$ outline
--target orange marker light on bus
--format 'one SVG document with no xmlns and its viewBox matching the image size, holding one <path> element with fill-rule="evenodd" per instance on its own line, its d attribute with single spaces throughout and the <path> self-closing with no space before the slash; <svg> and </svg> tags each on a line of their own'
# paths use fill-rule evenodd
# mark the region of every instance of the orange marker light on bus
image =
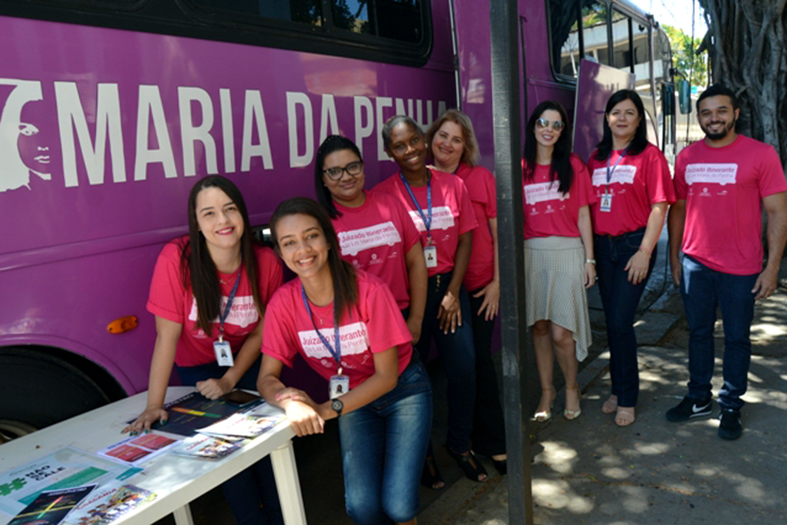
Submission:
<svg viewBox="0 0 787 525">
<path fill-rule="evenodd" d="M 132 330 L 138 326 L 138 319 L 135 315 L 130 315 L 113 320 L 115 321 L 110 322 L 107 328 L 107 331 L 112 334 L 118 334 L 126 332 Z"/>
</svg>

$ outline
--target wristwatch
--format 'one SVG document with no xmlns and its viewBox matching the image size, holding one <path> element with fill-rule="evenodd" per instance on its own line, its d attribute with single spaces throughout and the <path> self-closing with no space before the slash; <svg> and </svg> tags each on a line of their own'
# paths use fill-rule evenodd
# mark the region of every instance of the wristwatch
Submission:
<svg viewBox="0 0 787 525">
<path fill-rule="evenodd" d="M 336 398 L 332 400 L 331 405 L 332 410 L 336 412 L 338 416 L 341 416 L 343 408 L 343 402 L 338 398 Z"/>
</svg>

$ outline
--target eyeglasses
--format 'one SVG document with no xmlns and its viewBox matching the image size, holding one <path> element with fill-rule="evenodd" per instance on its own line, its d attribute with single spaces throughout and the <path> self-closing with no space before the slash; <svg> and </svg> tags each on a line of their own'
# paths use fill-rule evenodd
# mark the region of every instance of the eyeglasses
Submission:
<svg viewBox="0 0 787 525">
<path fill-rule="evenodd" d="M 548 128 L 550 124 L 550 121 L 544 118 L 540 118 L 536 120 L 536 125 L 540 128 Z M 561 131 L 566 125 L 561 121 L 551 121 L 552 129 L 556 131 Z"/>
<path fill-rule="evenodd" d="M 322 172 L 331 180 L 335 181 L 341 179 L 345 170 L 350 176 L 354 177 L 358 175 L 362 172 L 363 166 L 363 161 L 357 161 L 350 163 L 343 168 L 337 167 L 328 168 Z"/>
</svg>

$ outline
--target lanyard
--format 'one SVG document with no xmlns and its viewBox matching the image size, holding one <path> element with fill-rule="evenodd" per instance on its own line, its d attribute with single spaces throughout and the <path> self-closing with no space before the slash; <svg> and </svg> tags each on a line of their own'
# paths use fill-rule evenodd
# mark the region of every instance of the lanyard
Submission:
<svg viewBox="0 0 787 525">
<path fill-rule="evenodd" d="M 241 263 L 235 283 L 231 292 L 228 298 L 227 304 L 224 311 L 220 316 L 219 337 L 219 342 L 223 342 L 224 324 L 228 316 L 238 288 L 243 268 L 243 266 Z"/>
<path fill-rule="evenodd" d="M 336 346 L 336 350 L 331 346 L 329 342 L 317 327 L 314 322 L 309 302 L 305 290 L 302 284 L 302 298 L 306 309 L 315 331 L 323 344 L 326 347 L 337 363 L 338 369 L 338 375 L 342 375 L 341 358 L 341 346 L 339 328 L 338 323 L 334 327 L 334 341 Z"/>
<path fill-rule="evenodd" d="M 615 170 L 619 164 L 625 156 L 628 149 L 628 145 L 623 151 L 614 166 L 613 165 L 610 171 L 611 152 L 607 160 L 606 179 L 607 194 L 610 194 L 609 188 L 610 182 Z"/>
<path fill-rule="evenodd" d="M 431 173 L 427 179 L 427 211 L 428 219 L 425 215 L 412 190 L 411 187 L 401 172 L 399 174 L 402 181 L 410 196 L 412 201 L 423 220 L 427 233 L 427 238 L 431 240 L 432 205 L 431 188 Z"/>
</svg>

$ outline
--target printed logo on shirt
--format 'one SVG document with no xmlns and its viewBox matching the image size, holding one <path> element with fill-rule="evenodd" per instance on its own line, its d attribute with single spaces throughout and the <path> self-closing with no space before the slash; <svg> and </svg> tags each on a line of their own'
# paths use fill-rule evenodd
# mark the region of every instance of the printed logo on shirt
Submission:
<svg viewBox="0 0 787 525">
<path fill-rule="evenodd" d="M 455 226 L 455 222 L 453 214 L 450 208 L 446 206 L 441 206 L 439 207 L 433 207 L 431 230 L 446 230 Z M 424 232 L 426 229 L 420 214 L 417 210 L 411 210 L 409 213 L 412 220 L 419 232 Z M 424 213 L 426 216 L 427 212 L 424 208 Z"/>
<path fill-rule="evenodd" d="M 686 166 L 685 175 L 686 184 L 690 185 L 698 183 L 714 183 L 722 185 L 731 184 L 735 184 L 737 179 L 737 173 L 738 165 L 734 163 L 704 163 L 702 164 L 690 164 Z"/>
<path fill-rule="evenodd" d="M 342 356 L 359 355 L 365 352 L 369 347 L 369 340 L 366 325 L 362 322 L 355 323 L 341 326 L 340 330 L 341 350 Z M 322 342 L 317 332 L 313 330 L 298 331 L 300 342 L 305 354 L 309 357 L 317 360 L 326 359 L 333 359 L 331 353 Z M 332 327 L 319 330 L 329 343 L 335 348 L 334 335 L 334 329 Z"/>
<path fill-rule="evenodd" d="M 637 169 L 637 166 L 625 165 L 618 165 L 612 174 L 609 184 L 633 184 Z M 607 186 L 607 168 L 606 167 L 594 169 L 592 179 L 592 184 L 595 186 Z"/>
<path fill-rule="evenodd" d="M 339 233 L 338 236 L 343 256 L 352 256 L 357 255 L 360 251 L 382 246 L 392 246 L 397 243 L 401 242 L 401 238 L 397 230 L 392 222 L 389 221 L 384 223 L 364 228 Z"/>
<path fill-rule="evenodd" d="M 253 296 L 235 296 L 232 306 L 225 323 L 237 326 L 244 328 L 258 321 L 259 315 L 255 305 Z M 193 298 L 192 307 L 188 319 L 193 322 L 197 322 L 197 307 L 196 300 Z M 229 299 L 228 296 L 222 296 L 220 306 L 220 312 L 223 312 Z M 218 324 L 220 321 L 218 317 L 212 321 Z"/>
<path fill-rule="evenodd" d="M 562 200 L 570 198 L 570 193 L 563 194 L 558 191 L 559 184 L 556 182 L 541 182 L 524 186 L 526 205 L 534 205 L 541 202 L 556 200 Z"/>
</svg>

